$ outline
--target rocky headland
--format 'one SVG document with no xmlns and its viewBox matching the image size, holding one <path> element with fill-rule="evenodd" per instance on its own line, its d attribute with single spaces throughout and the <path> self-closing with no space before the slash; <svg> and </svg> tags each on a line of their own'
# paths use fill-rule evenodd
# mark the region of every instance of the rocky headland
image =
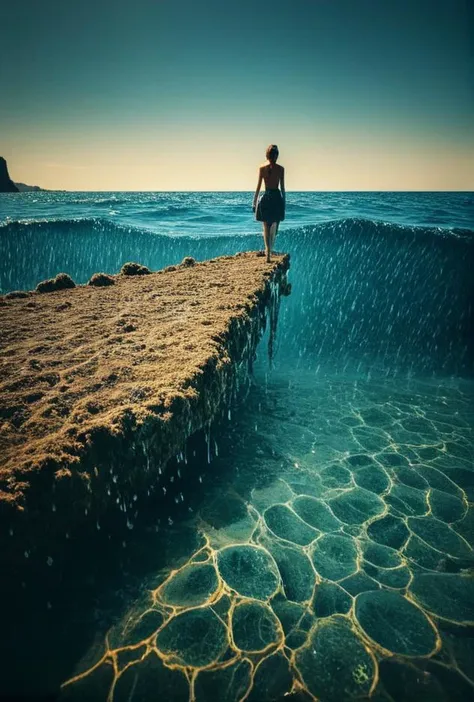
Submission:
<svg viewBox="0 0 474 702">
<path fill-rule="evenodd" d="M 10 178 L 9 174 L 6 160 L 2 157 L 0 157 L 0 193 L 20 192 L 18 188 L 15 184 Z"/>
<path fill-rule="evenodd" d="M 9 175 L 7 163 L 4 157 L 0 157 L 0 193 L 37 192 L 44 190 L 36 185 L 28 185 L 24 183 L 12 181 Z"/>
</svg>

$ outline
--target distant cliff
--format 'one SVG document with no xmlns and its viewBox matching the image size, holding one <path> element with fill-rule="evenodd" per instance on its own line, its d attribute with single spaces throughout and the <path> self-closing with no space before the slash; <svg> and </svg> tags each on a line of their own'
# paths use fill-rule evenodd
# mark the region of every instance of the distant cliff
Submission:
<svg viewBox="0 0 474 702">
<path fill-rule="evenodd" d="M 19 192 L 18 188 L 12 180 L 10 179 L 7 166 L 6 160 L 2 157 L 0 157 L 0 192 Z"/>
<path fill-rule="evenodd" d="M 38 186 L 34 185 L 33 186 L 18 182 L 15 182 L 14 184 L 19 192 L 42 191 L 43 189 Z"/>
<path fill-rule="evenodd" d="M 2 157 L 0 157 L 0 192 L 32 192 L 42 191 L 43 189 L 36 185 L 28 185 L 24 183 L 14 182 L 10 179 L 6 160 Z"/>
</svg>

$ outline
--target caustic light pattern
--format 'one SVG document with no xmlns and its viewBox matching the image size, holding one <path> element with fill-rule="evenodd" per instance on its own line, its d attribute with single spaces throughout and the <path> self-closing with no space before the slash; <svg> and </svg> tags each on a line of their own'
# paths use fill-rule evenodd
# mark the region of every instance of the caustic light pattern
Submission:
<svg viewBox="0 0 474 702">
<path fill-rule="evenodd" d="M 288 458 L 258 483 L 249 466 L 240 477 L 240 485 L 254 483 L 247 497 L 241 497 L 238 480 L 227 494 L 218 495 L 204 503 L 195 523 L 202 542 L 186 563 L 168 573 L 157 588 L 150 589 L 119 624 L 110 629 L 102 645 L 92 651 L 76 675 L 62 685 L 62 699 L 145 700 L 160 699 L 204 702 L 214 700 L 259 702 L 284 699 L 337 701 L 370 698 L 387 701 L 401 699 L 408 689 L 420 700 L 448 700 L 438 680 L 454 675 L 461 687 L 474 692 L 473 668 L 469 664 L 469 646 L 450 631 L 466 631 L 474 622 L 474 579 L 472 573 L 473 486 L 469 437 L 469 404 L 460 391 L 454 391 L 448 401 L 436 390 L 423 396 L 423 410 L 417 402 L 428 388 L 412 382 L 410 392 L 354 383 L 342 379 L 301 394 L 290 412 L 286 398 L 286 416 L 262 411 L 259 432 L 271 443 L 271 436 L 285 436 L 278 444 Z"/>
</svg>

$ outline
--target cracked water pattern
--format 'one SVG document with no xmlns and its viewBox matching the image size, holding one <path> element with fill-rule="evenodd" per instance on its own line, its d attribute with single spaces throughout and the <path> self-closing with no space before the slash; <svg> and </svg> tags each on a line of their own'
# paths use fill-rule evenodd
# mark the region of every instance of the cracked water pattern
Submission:
<svg viewBox="0 0 474 702">
<path fill-rule="evenodd" d="M 232 452 L 238 468 L 234 479 L 209 488 L 194 523 L 202 543 L 183 565 L 170 567 L 159 586 L 148 589 L 123 620 L 107 633 L 104 644 L 93 650 L 62 688 L 63 699 L 146 700 L 157 690 L 168 700 L 278 700 L 291 693 L 298 699 L 338 701 L 371 697 L 378 700 L 449 700 L 453 687 L 465 699 L 474 694 L 473 636 L 474 614 L 473 539 L 474 523 L 473 418 L 472 387 L 467 383 L 384 379 L 354 380 L 346 376 L 320 378 L 300 373 L 290 383 L 276 374 L 266 390 L 253 391 L 239 428 L 241 442 Z"/>
</svg>

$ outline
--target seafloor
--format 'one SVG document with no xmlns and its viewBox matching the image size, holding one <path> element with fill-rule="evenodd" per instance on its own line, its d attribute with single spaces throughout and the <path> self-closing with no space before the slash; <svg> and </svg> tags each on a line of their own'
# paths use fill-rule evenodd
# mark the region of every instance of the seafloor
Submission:
<svg viewBox="0 0 474 702">
<path fill-rule="evenodd" d="M 193 495 L 193 467 L 183 461 L 174 466 L 168 487 L 179 503 L 161 515 L 159 529 L 167 535 L 160 543 L 168 542 L 167 567 L 150 569 L 134 602 L 96 640 L 63 688 L 63 699 L 153 700 L 157 690 L 163 699 L 184 702 L 293 700 L 335 702 L 369 698 L 381 702 L 462 702 L 471 698 L 473 679 L 474 561 L 472 547 L 474 486 L 471 467 L 472 411 L 470 388 L 429 380 L 351 377 L 348 370 L 340 376 L 276 370 L 267 389 L 263 377 L 250 393 L 236 426 L 221 427 L 218 434 L 219 450 L 198 478 L 205 481 L 198 496 Z"/>
</svg>

